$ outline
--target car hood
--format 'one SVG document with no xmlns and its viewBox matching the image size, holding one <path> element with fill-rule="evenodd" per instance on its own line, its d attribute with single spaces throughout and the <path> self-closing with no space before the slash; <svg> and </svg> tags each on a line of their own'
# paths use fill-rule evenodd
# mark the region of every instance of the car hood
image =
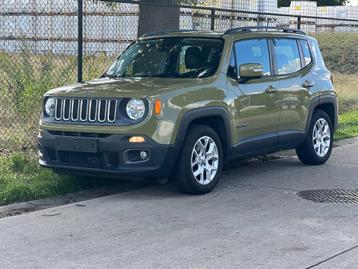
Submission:
<svg viewBox="0 0 358 269">
<path fill-rule="evenodd" d="M 115 79 L 105 78 L 101 78 L 79 84 L 76 84 L 57 88 L 47 92 L 47 96 L 83 97 L 99 97 L 103 98 L 110 97 L 116 98 L 120 97 L 143 98 L 176 89 L 181 88 L 192 87 L 203 83 L 203 79 L 193 79 L 157 78 L 121 78 Z"/>
</svg>

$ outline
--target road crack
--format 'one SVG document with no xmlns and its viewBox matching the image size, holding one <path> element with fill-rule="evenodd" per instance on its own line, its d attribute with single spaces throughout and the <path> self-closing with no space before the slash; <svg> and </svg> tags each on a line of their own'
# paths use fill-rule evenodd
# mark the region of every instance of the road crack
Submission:
<svg viewBox="0 0 358 269">
<path fill-rule="evenodd" d="M 308 267 L 306 267 L 306 269 L 310 269 L 318 266 L 326 262 L 335 258 L 351 251 L 358 248 L 358 245 L 356 245 L 352 247 L 336 254 L 329 257 L 319 262 Z"/>
</svg>

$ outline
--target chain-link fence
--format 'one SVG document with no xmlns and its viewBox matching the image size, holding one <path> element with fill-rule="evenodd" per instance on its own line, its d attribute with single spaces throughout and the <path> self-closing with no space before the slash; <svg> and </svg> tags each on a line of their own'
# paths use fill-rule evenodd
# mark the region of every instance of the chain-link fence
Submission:
<svg viewBox="0 0 358 269">
<path fill-rule="evenodd" d="M 88 80 L 100 76 L 114 59 L 143 31 L 174 28 L 196 30 L 226 30 L 230 28 L 242 26 L 270 26 L 299 28 L 313 34 L 325 32 L 358 32 L 358 7 L 317 7 L 316 2 L 304 1 L 292 2 L 290 7 L 277 8 L 277 0 L 227 0 L 223 1 L 217 0 L 152 0 L 131 1 L 121 0 L 102 1 L 96 0 L 3 0 L 0 4 L 0 152 L 35 149 L 39 117 L 42 105 L 42 95 L 48 90 L 55 87 L 73 83 L 79 80 Z"/>
</svg>

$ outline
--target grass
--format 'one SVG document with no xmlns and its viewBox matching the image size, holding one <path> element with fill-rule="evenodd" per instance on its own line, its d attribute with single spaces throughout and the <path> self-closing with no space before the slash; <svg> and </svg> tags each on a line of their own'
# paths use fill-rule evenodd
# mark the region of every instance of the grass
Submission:
<svg viewBox="0 0 358 269">
<path fill-rule="evenodd" d="M 339 112 L 340 114 L 354 110 L 358 110 L 358 73 L 354 74 L 347 74 L 335 73 L 333 74 L 334 80 L 334 85 L 336 89 L 339 99 Z"/>
<path fill-rule="evenodd" d="M 115 180 L 109 180 L 85 178 L 80 178 L 55 174 L 51 170 L 42 168 L 37 164 L 37 159 L 34 155 L 23 153 L 12 153 L 14 154 L 0 156 L 0 205 L 3 205 L 15 202 L 27 201 L 42 198 L 69 193 L 86 189 L 114 184 Z"/>
<path fill-rule="evenodd" d="M 351 137 L 358 136 L 358 74 L 348 74 L 334 73 L 334 83 L 339 99 L 339 119 L 338 128 L 335 137 L 336 140 L 338 140 Z"/>
<path fill-rule="evenodd" d="M 335 135 L 335 139 L 338 140 L 351 137 L 358 136 L 358 110 L 354 110 L 354 111 L 345 112 L 340 115 L 339 116 L 339 122 L 337 131 Z"/>
</svg>

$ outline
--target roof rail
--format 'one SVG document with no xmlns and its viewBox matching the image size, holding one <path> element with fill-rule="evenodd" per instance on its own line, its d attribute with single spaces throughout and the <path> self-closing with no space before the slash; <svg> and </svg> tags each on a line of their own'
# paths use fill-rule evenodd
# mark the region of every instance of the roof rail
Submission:
<svg viewBox="0 0 358 269">
<path fill-rule="evenodd" d="M 145 37 L 156 36 L 166 34 L 175 33 L 188 32 L 192 32 L 196 30 L 165 30 L 163 31 L 159 31 L 147 33 L 142 35 L 141 37 Z"/>
<path fill-rule="evenodd" d="M 227 30 L 224 34 L 225 35 L 241 32 L 252 32 L 252 30 L 263 31 L 279 31 L 289 33 L 293 33 L 297 34 L 306 35 L 306 33 L 298 29 L 290 28 L 285 28 L 270 26 L 250 26 L 248 27 L 239 27 Z"/>
</svg>

